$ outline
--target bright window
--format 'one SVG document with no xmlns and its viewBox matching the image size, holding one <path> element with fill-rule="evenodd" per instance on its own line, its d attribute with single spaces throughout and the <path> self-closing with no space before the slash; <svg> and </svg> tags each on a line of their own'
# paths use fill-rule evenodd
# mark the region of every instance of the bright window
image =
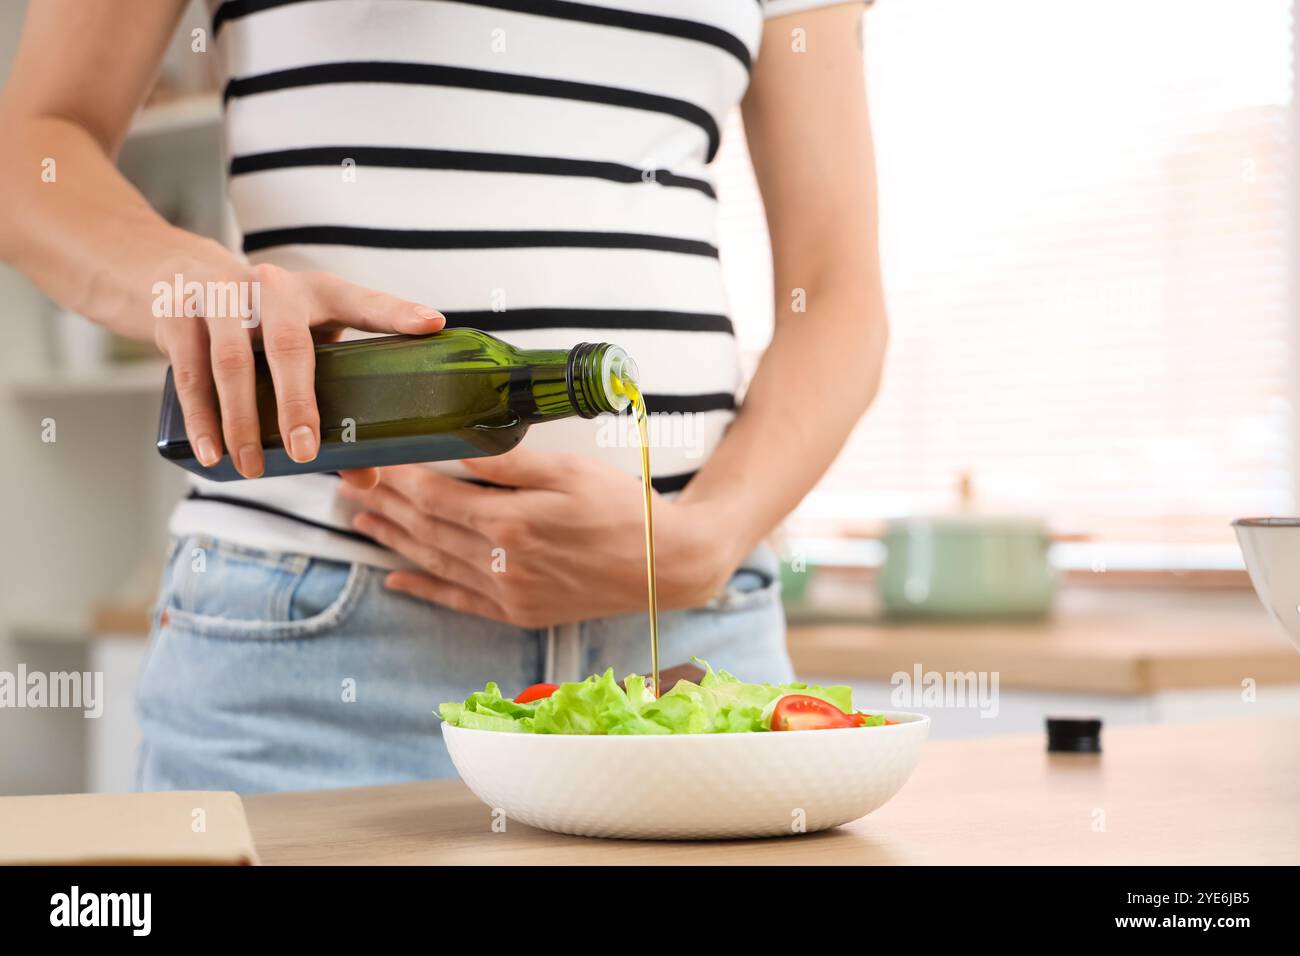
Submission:
<svg viewBox="0 0 1300 956">
<path fill-rule="evenodd" d="M 879 163 L 884 269 L 893 336 L 882 393 L 830 473 L 791 520 L 796 532 L 833 532 L 891 515 L 952 509 L 959 474 L 972 473 L 978 503 L 990 510 L 1034 511 L 1061 529 L 1160 548 L 1230 547 L 1232 516 L 1294 512 L 1297 368 L 1292 164 L 1297 147 L 1292 101 L 1292 4 L 1283 0 L 1168 0 L 1065 2 L 1058 0 L 878 0 L 865 17 L 868 82 Z M 766 343 L 771 317 L 770 270 L 762 212 L 736 128 L 716 169 L 723 200 L 722 242 L 735 316 L 751 361 Z"/>
</svg>

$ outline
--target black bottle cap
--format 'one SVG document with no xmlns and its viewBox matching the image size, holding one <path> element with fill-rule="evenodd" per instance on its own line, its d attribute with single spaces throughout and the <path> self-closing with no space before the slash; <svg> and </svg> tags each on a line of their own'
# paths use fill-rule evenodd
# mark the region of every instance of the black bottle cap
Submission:
<svg viewBox="0 0 1300 956">
<path fill-rule="evenodd" d="M 1101 753 L 1100 737 L 1102 722 L 1100 718 L 1079 718 L 1047 717 L 1048 752 Z"/>
</svg>

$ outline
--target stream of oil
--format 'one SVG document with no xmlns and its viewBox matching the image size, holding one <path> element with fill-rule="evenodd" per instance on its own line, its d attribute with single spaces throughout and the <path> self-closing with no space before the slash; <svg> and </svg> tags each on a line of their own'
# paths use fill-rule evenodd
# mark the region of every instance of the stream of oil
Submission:
<svg viewBox="0 0 1300 956">
<path fill-rule="evenodd" d="M 616 385 L 629 399 L 636 418 L 640 442 L 642 480 L 644 500 L 644 522 L 651 656 L 652 689 L 656 698 L 661 694 L 658 621 L 657 587 L 653 521 L 653 493 L 650 468 L 648 418 L 645 404 L 637 383 L 629 378 L 621 378 Z"/>
</svg>

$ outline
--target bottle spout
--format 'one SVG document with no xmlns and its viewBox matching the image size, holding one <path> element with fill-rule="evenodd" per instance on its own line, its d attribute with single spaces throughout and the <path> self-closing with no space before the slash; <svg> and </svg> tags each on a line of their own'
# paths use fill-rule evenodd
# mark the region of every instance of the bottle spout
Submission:
<svg viewBox="0 0 1300 956">
<path fill-rule="evenodd" d="M 639 370 L 634 360 L 619 346 L 610 346 L 603 357 L 601 379 L 604 384 L 607 399 L 614 411 L 620 413 L 625 410 L 632 401 L 633 392 L 639 392 Z"/>
<path fill-rule="evenodd" d="M 635 363 L 621 347 L 605 343 L 583 343 L 571 350 L 565 372 L 566 384 L 572 405 L 583 418 L 590 418 L 602 413 L 620 413 L 636 400 L 639 393 L 639 372 Z"/>
</svg>

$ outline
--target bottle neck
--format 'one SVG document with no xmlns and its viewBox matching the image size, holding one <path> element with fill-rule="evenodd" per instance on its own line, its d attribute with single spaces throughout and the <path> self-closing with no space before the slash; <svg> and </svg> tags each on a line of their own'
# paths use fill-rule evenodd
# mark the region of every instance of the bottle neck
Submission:
<svg viewBox="0 0 1300 956">
<path fill-rule="evenodd" d="M 621 348 L 605 343 L 583 343 L 570 350 L 523 350 L 524 364 L 519 368 L 511 389 L 511 406 L 525 421 L 536 422 L 575 416 L 592 418 L 602 413 L 619 413 L 628 406 L 628 397 L 618 385 L 625 377 L 635 381 L 636 367 Z"/>
</svg>

